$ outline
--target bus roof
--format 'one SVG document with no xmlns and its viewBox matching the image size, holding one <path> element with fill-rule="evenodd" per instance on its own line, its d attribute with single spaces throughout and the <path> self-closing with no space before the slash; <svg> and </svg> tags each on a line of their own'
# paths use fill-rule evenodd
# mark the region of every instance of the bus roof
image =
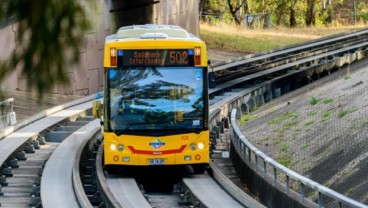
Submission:
<svg viewBox="0 0 368 208">
<path fill-rule="evenodd" d="M 179 26 L 169 25 L 144 24 L 146 25 L 136 25 L 121 27 L 117 32 L 117 33 L 106 37 L 106 42 L 115 40 L 116 41 L 125 39 L 135 39 L 133 40 L 142 39 L 184 39 L 199 40 L 197 37 L 189 33 L 184 29 Z"/>
</svg>

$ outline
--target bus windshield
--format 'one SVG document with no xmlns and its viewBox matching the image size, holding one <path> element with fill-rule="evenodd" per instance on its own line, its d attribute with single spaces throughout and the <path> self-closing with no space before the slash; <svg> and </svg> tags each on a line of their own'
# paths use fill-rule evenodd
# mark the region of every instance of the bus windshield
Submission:
<svg viewBox="0 0 368 208">
<path fill-rule="evenodd" d="M 122 68 L 109 68 L 107 71 L 107 90 L 109 93 L 107 103 L 110 106 L 108 114 L 109 128 L 117 134 L 141 134 L 145 132 L 155 133 L 172 134 L 183 132 L 200 132 L 204 127 L 204 69 L 200 67 L 124 67 Z"/>
</svg>

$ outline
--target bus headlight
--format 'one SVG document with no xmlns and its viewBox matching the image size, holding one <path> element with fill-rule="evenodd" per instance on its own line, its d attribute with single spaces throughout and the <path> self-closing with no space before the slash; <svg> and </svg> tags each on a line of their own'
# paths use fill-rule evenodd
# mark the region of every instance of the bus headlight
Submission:
<svg viewBox="0 0 368 208">
<path fill-rule="evenodd" d="M 201 142 L 199 143 L 198 144 L 198 149 L 201 150 L 204 148 L 204 144 Z"/>
<path fill-rule="evenodd" d="M 190 146 L 190 148 L 192 151 L 196 150 L 196 144 L 192 143 Z"/>
<path fill-rule="evenodd" d="M 111 144 L 110 146 L 110 150 L 113 151 L 117 150 L 116 149 L 116 145 L 115 144 Z"/>
<path fill-rule="evenodd" d="M 124 150 L 124 146 L 120 144 L 119 146 L 118 144 L 118 151 L 121 152 Z"/>
</svg>

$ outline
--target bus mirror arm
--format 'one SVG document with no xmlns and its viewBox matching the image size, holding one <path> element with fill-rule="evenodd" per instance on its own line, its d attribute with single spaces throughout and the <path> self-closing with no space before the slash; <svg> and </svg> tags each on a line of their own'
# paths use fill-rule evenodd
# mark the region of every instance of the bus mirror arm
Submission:
<svg viewBox="0 0 368 208">
<path fill-rule="evenodd" d="M 208 67 L 212 69 L 212 70 L 208 72 L 208 78 L 209 88 L 212 89 L 216 87 L 216 76 L 214 70 L 213 72 L 213 67 L 211 66 L 211 62 L 212 61 L 208 60 Z"/>
<path fill-rule="evenodd" d="M 99 100 L 96 100 L 92 101 L 92 114 L 94 118 L 101 118 L 102 106 L 101 101 Z M 101 120 L 103 123 L 102 119 Z"/>
</svg>

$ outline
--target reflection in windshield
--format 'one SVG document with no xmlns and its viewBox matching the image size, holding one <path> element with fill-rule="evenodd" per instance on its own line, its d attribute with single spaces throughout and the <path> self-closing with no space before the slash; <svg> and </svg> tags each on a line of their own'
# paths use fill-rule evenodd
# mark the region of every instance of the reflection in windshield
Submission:
<svg viewBox="0 0 368 208">
<path fill-rule="evenodd" d="M 133 68 L 108 69 L 108 86 L 110 89 L 110 129 L 117 131 L 151 130 L 160 129 L 175 130 L 186 129 L 192 131 L 197 131 L 203 128 L 204 107 L 203 100 L 203 68 L 187 67 L 137 67 Z"/>
</svg>

